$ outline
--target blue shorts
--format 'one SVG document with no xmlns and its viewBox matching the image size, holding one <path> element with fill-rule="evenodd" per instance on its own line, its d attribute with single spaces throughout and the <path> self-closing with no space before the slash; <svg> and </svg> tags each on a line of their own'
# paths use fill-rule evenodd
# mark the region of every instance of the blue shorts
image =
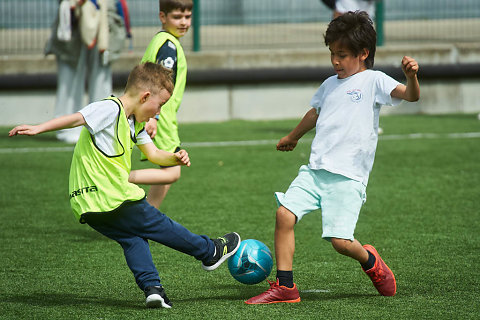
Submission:
<svg viewBox="0 0 480 320">
<path fill-rule="evenodd" d="M 297 218 L 297 223 L 306 214 L 318 209 L 322 210 L 322 238 L 329 240 L 334 238 L 354 240 L 354 233 L 360 210 L 366 199 L 366 188 L 361 182 L 324 170 L 313 170 L 304 164 L 299 170 L 298 175 L 289 187 L 286 193 L 276 192 L 275 195 L 278 205 L 283 206 L 294 214 Z"/>
</svg>

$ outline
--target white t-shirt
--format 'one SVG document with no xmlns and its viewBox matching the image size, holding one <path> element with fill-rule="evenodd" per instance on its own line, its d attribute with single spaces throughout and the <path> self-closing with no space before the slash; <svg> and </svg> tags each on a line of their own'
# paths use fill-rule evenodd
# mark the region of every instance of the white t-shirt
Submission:
<svg viewBox="0 0 480 320">
<path fill-rule="evenodd" d="M 396 87 L 400 83 L 380 71 L 366 70 L 341 80 L 335 75 L 325 80 L 314 95 L 310 103 L 319 116 L 316 125 L 316 134 L 312 143 L 309 167 L 314 170 L 323 169 L 361 182 L 367 186 L 369 174 L 372 168 L 378 139 L 378 132 L 379 114 L 381 105 L 398 105 L 402 99 L 392 98 L 390 94 Z"/>
<path fill-rule="evenodd" d="M 336 0 L 335 7 L 336 11 L 337 11 L 343 14 L 349 11 L 353 11 L 354 12 L 358 10 L 361 11 L 366 11 L 370 17 L 371 18 L 373 19 L 375 15 L 375 0 Z"/>
<path fill-rule="evenodd" d="M 79 111 L 87 122 L 85 126 L 92 136 L 94 143 L 102 152 L 108 156 L 115 156 L 122 152 L 122 150 L 115 150 L 115 145 L 117 147 L 115 129 L 117 125 L 120 108 L 117 103 L 111 100 L 103 100 L 91 103 Z M 138 135 L 136 145 L 141 145 L 153 142 L 144 129 Z M 128 120 L 130 127 L 131 135 L 134 136 L 135 132 L 135 119 L 133 115 L 128 118 Z"/>
</svg>

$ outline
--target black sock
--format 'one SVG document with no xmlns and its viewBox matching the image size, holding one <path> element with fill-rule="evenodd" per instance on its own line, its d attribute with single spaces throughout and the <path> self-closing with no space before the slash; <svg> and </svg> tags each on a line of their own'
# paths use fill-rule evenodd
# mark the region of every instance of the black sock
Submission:
<svg viewBox="0 0 480 320">
<path fill-rule="evenodd" d="M 374 255 L 370 252 L 367 249 L 368 255 L 368 261 L 363 264 L 361 264 L 362 268 L 366 271 L 369 270 L 374 267 L 376 259 Z"/>
<path fill-rule="evenodd" d="M 277 270 L 277 277 L 280 286 L 284 286 L 289 288 L 293 288 L 294 285 L 293 280 L 293 271 L 285 271 Z"/>
</svg>

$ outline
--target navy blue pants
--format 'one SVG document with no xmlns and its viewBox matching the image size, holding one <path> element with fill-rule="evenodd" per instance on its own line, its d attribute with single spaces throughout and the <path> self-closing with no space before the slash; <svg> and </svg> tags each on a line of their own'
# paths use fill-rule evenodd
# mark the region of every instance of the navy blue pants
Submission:
<svg viewBox="0 0 480 320">
<path fill-rule="evenodd" d="M 160 278 L 153 261 L 148 242 L 150 240 L 163 244 L 171 248 L 192 256 L 201 261 L 207 260 L 214 255 L 215 248 L 212 240 L 204 235 L 196 235 L 158 210 L 144 199 L 136 202 L 126 203 L 111 213 L 91 214 L 83 215 L 85 222 L 97 231 L 109 238 L 118 242 L 123 248 L 126 261 L 134 276 L 138 286 L 143 290 L 147 287 L 160 285 Z"/>
</svg>

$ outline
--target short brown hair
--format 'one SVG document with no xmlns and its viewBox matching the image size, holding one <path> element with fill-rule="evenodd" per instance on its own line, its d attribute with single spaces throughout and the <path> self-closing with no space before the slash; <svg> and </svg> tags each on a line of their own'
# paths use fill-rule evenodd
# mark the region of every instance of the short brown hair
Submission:
<svg viewBox="0 0 480 320">
<path fill-rule="evenodd" d="M 342 45 L 347 47 L 357 57 L 365 48 L 370 52 L 365 62 L 366 68 L 370 69 L 373 67 L 376 48 L 376 32 L 373 26 L 373 22 L 365 11 L 358 11 L 352 12 L 350 11 L 336 18 L 329 23 L 325 36 L 325 44 L 328 46 L 337 41 Z"/>
<path fill-rule="evenodd" d="M 187 10 L 192 11 L 193 7 L 193 0 L 159 0 L 159 10 L 164 13 L 167 14 L 174 10 L 178 10 L 183 11 Z"/>
<path fill-rule="evenodd" d="M 125 93 L 131 91 L 138 92 L 144 90 L 149 91 L 153 94 L 159 94 L 162 89 L 166 90 L 171 94 L 173 93 L 174 85 L 172 79 L 172 71 L 166 68 L 161 65 L 149 62 L 148 62 L 135 66 L 129 75 L 125 89 Z"/>
</svg>

